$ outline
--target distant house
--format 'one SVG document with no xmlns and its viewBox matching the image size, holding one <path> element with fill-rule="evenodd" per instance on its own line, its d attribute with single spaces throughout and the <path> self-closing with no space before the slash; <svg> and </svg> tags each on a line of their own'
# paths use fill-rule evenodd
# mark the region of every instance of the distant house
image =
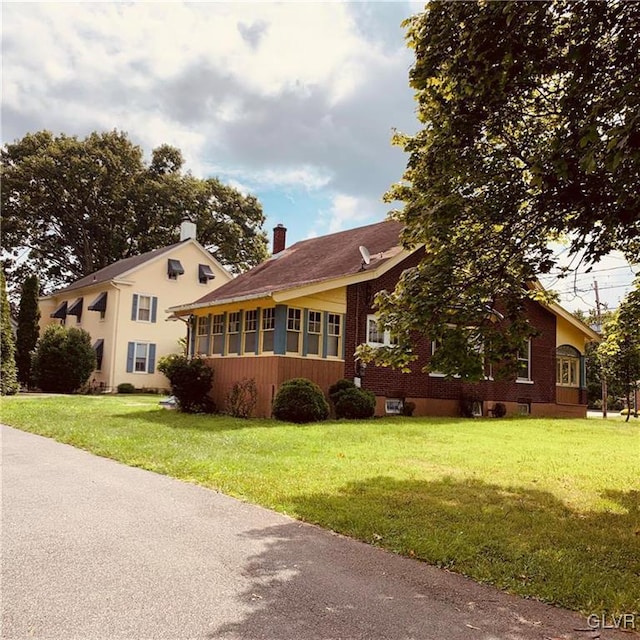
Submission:
<svg viewBox="0 0 640 640">
<path fill-rule="evenodd" d="M 164 310 L 171 306 L 192 300 L 229 282 L 233 277 L 195 239 L 195 224 L 183 223 L 180 242 L 140 255 L 121 260 L 81 279 L 39 300 L 41 332 L 48 324 L 55 323 L 82 328 L 90 334 L 97 359 L 97 367 L 91 380 L 95 386 L 105 391 L 115 391 L 119 383 L 131 383 L 137 388 L 168 388 L 168 380 L 155 368 L 159 357 L 180 351 L 179 341 L 185 337 L 185 325 L 177 318 L 169 318 Z"/>
<path fill-rule="evenodd" d="M 270 416 L 272 400 L 283 381 L 296 377 L 312 378 L 324 391 L 339 378 L 358 378 L 362 386 L 377 395 L 377 415 L 398 412 L 405 400 L 416 403 L 416 415 L 458 415 L 461 397 L 473 397 L 477 414 L 489 415 L 498 401 L 505 404 L 508 413 L 529 413 L 539 415 L 586 415 L 584 352 L 586 343 L 599 337 L 595 332 L 557 305 L 543 306 L 532 301 L 526 310 L 539 335 L 531 340 L 521 358 L 521 377 L 511 382 L 493 380 L 488 370 L 486 380 L 476 384 L 445 378 L 440 374 L 420 372 L 431 356 L 434 346 L 425 341 L 414 346 L 419 358 L 409 374 L 370 365 L 363 371 L 354 357 L 355 348 L 361 343 L 385 344 L 390 337 L 378 330 L 373 302 L 376 292 L 393 287 L 404 269 L 418 264 L 424 249 L 404 250 L 399 243 L 400 223 L 386 221 L 285 246 L 286 230 L 281 226 L 274 228 L 274 254 L 267 261 L 191 303 L 169 309 L 177 315 L 191 318 L 190 353 L 203 355 L 214 371 L 213 399 L 220 407 L 233 383 L 244 378 L 254 378 L 258 388 L 258 415 Z M 370 259 L 366 265 L 359 250 L 360 246 L 367 248 Z"/>
</svg>

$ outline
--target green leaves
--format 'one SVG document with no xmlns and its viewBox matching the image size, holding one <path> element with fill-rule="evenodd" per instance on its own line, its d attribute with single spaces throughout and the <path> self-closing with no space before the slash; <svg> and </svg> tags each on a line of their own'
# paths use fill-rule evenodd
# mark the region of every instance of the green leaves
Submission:
<svg viewBox="0 0 640 640">
<path fill-rule="evenodd" d="M 37 271 L 46 290 L 51 290 L 122 259 L 176 242 L 181 221 L 186 218 L 197 224 L 199 240 L 224 264 L 236 272 L 254 265 L 266 258 L 267 241 L 262 229 L 264 217 L 260 204 L 253 196 L 245 196 L 214 178 L 204 180 L 182 173 L 183 158 L 179 149 L 164 144 L 154 150 L 149 166 L 145 165 L 141 148 L 131 143 L 126 134 L 117 131 L 94 133 L 83 139 L 41 131 L 5 146 L 1 153 L 3 246 L 12 255 L 7 261 L 17 281 L 25 270 Z"/>
<path fill-rule="evenodd" d="M 380 317 L 395 330 L 440 338 L 448 327 L 477 327 L 485 342 L 503 343 L 495 351 L 505 353 L 532 331 L 521 316 L 530 300 L 551 298 L 529 283 L 555 266 L 547 244 L 561 233 L 571 242 L 570 253 L 584 249 L 588 263 L 618 248 L 632 260 L 640 259 L 640 94 L 633 87 L 640 86 L 640 4 L 606 1 L 597 3 L 545 2 L 443 2 L 436 0 L 406 23 L 408 44 L 415 50 L 415 63 L 410 73 L 410 84 L 415 90 L 422 130 L 413 136 L 395 137 L 409 155 L 404 179 L 389 190 L 386 201 L 401 200 L 405 207 L 392 215 L 405 224 L 403 239 L 406 246 L 425 245 L 423 262 L 403 276 L 394 293 L 380 299 Z M 499 308 L 505 321 L 488 321 L 484 309 Z M 473 361 L 458 361 L 462 374 L 473 376 Z M 396 353 L 375 356 L 391 364 L 404 361 Z"/>
</svg>

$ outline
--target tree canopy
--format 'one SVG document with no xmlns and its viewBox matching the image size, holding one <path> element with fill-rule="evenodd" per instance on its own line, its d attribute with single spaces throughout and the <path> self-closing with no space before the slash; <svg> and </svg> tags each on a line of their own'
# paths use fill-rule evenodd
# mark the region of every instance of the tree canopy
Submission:
<svg viewBox="0 0 640 640">
<path fill-rule="evenodd" d="M 253 196 L 244 194 L 214 178 L 200 179 L 182 171 L 184 162 L 180 150 L 165 144 L 156 148 L 149 163 L 145 163 L 142 149 L 131 142 L 125 133 L 115 131 L 91 134 L 84 139 L 40 130 L 4 147 L 1 154 L 3 248 L 11 255 L 4 260 L 9 269 L 36 272 L 47 291 L 89 274 L 118 260 L 171 244 L 179 239 L 179 225 L 186 218 L 197 224 L 197 239 L 223 264 L 236 273 L 262 261 L 266 256 L 267 240 L 262 228 L 265 219 L 259 201 Z"/>
<path fill-rule="evenodd" d="M 631 397 L 640 384 L 640 275 L 634 283 L 635 287 L 624 299 L 610 321 L 605 326 L 605 338 L 598 348 L 598 357 L 603 373 L 607 379 L 618 386 L 624 395 L 627 409 L 631 409 L 632 404 Z M 627 415 L 627 421 L 630 415 L 630 410 Z"/>
<path fill-rule="evenodd" d="M 425 245 L 425 257 L 418 266 L 405 272 L 395 290 L 377 296 L 381 322 L 403 338 L 399 347 L 363 357 L 405 368 L 412 359 L 409 337 L 417 332 L 442 343 L 443 371 L 477 377 L 482 356 L 493 361 L 517 348 L 532 331 L 522 313 L 528 299 L 550 299 L 532 282 L 557 267 L 549 245 L 550 240 L 565 240 L 569 252 L 590 265 L 612 250 L 621 250 L 631 262 L 640 259 L 640 3 L 609 1 L 598 2 L 445 2 L 434 0 L 419 14 L 404 22 L 409 46 L 415 51 L 415 63 L 409 75 L 422 127 L 414 136 L 395 134 L 394 141 L 410 155 L 403 179 L 387 191 L 386 200 L 404 202 L 404 208 L 391 214 L 406 225 L 402 241 L 408 246 Z"/>
</svg>

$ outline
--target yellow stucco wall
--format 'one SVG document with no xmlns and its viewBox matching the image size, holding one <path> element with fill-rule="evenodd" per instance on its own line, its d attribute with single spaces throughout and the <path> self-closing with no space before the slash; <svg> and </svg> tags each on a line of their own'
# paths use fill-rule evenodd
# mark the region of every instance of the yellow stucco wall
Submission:
<svg viewBox="0 0 640 640">
<path fill-rule="evenodd" d="M 569 345 L 574 347 L 579 350 L 581 354 L 585 354 L 585 348 L 586 344 L 589 340 L 584 331 L 569 322 L 560 316 L 556 316 L 556 346 Z"/>
<path fill-rule="evenodd" d="M 75 326 L 89 332 L 93 343 L 100 338 L 104 340 L 102 369 L 93 373 L 92 380 L 110 390 L 115 389 L 119 383 L 128 382 L 139 388 L 168 388 L 168 380 L 157 370 L 153 373 L 130 373 L 126 371 L 128 342 L 156 344 L 156 363 L 162 356 L 180 351 L 179 340 L 186 337 L 186 327 L 183 321 L 166 321 L 168 307 L 192 302 L 230 280 L 231 276 L 212 259 L 195 243 L 187 242 L 143 265 L 113 282 L 83 288 L 45 298 L 40 300 L 41 320 L 41 330 L 48 324 L 61 322 L 49 316 L 61 302 L 67 301 L 70 305 L 79 297 L 83 297 L 83 312 L 80 324 L 74 316 L 67 315 L 66 326 Z M 158 298 L 156 323 L 132 320 L 132 304 L 134 294 L 154 296 Z M 108 292 L 107 308 L 104 320 L 100 320 L 100 313 L 86 308 L 104 291 Z M 185 272 L 174 281 L 167 276 L 167 262 L 169 258 L 180 260 Z M 216 277 L 205 285 L 198 281 L 198 264 L 209 264 Z"/>
</svg>

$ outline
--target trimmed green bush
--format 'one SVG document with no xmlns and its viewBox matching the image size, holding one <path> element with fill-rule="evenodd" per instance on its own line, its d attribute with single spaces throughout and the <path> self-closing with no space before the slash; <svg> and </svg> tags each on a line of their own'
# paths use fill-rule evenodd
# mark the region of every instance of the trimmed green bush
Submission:
<svg viewBox="0 0 640 640">
<path fill-rule="evenodd" d="M 57 324 L 48 326 L 45 330 L 37 345 L 33 362 L 33 371 L 37 386 L 43 391 L 57 393 L 72 393 L 81 389 L 89 379 L 96 366 L 96 355 L 91 343 L 90 333 L 74 327 L 68 328 Z"/>
<path fill-rule="evenodd" d="M 189 359 L 183 355 L 173 354 L 160 359 L 157 368 L 168 378 L 171 385 L 171 392 L 175 396 L 179 410 L 186 413 L 213 413 L 216 406 L 208 395 L 212 387 L 213 371 L 201 358 L 196 357 Z"/>
<path fill-rule="evenodd" d="M 343 392 L 346 390 L 356 388 L 356 387 L 353 381 L 344 378 L 339 380 L 329 387 L 329 397 L 334 406 Z"/>
<path fill-rule="evenodd" d="M 118 394 L 131 394 L 135 393 L 135 388 L 133 384 L 129 383 L 121 383 L 117 386 L 117 390 Z"/>
<path fill-rule="evenodd" d="M 329 415 L 329 406 L 319 386 L 310 380 L 303 378 L 297 378 L 286 381 L 282 384 L 274 400 L 273 409 L 273 416 L 277 419 L 297 423 L 306 423 L 326 420 Z"/>
<path fill-rule="evenodd" d="M 375 412 L 376 400 L 375 396 L 372 392 L 355 387 L 341 391 L 335 405 L 336 417 L 350 419 L 364 419 L 372 417 Z"/>
</svg>

